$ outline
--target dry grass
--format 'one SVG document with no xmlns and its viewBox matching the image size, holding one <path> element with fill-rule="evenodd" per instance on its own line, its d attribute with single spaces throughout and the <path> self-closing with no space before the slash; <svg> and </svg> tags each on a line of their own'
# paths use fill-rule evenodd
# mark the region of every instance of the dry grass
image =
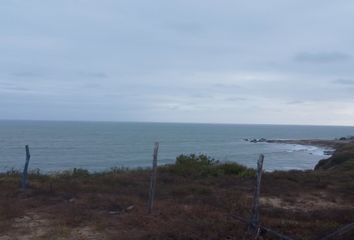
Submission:
<svg viewBox="0 0 354 240">
<path fill-rule="evenodd" d="M 90 174 L 83 170 L 48 176 L 35 173 L 30 176 L 30 187 L 25 194 L 18 190 L 19 175 L 15 173 L 0 175 L 0 235 L 16 236 L 30 234 L 25 230 L 20 234 L 14 225 L 15 220 L 24 216 L 30 216 L 34 213 L 41 218 L 43 223 L 29 227 L 29 232 L 43 228 L 42 236 L 32 239 L 46 239 L 49 235 L 51 239 L 100 239 L 241 239 L 244 235 L 246 226 L 228 216 L 235 213 L 248 219 L 252 200 L 254 181 L 252 174 L 241 174 L 236 170 L 220 172 L 220 166 L 215 175 L 213 169 L 204 170 L 207 174 L 180 174 L 181 169 L 175 170 L 170 166 L 159 168 L 156 202 L 153 215 L 147 215 L 147 200 L 150 173 L 146 170 L 127 171 L 116 169 L 106 173 Z M 261 221 L 265 225 L 288 235 L 303 239 L 313 239 L 354 220 L 354 171 L 337 172 L 333 171 L 297 171 L 283 172 L 265 173 L 262 182 L 262 192 Z M 353 235 L 346 236 L 342 239 L 354 239 Z M 232 169 L 237 168 L 226 166 Z"/>
</svg>

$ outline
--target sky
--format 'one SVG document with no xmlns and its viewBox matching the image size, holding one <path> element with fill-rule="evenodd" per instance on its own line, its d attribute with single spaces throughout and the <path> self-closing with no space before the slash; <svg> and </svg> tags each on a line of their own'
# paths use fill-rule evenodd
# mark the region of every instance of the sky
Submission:
<svg viewBox="0 0 354 240">
<path fill-rule="evenodd" d="M 0 0 L 0 119 L 37 120 L 191 122 L 216 123 L 299 124 L 324 125 L 354 125 L 354 1 L 304 0 L 243 0 L 186 0 L 170 1 L 162 0 L 146 1 L 126 0 Z"/>
</svg>

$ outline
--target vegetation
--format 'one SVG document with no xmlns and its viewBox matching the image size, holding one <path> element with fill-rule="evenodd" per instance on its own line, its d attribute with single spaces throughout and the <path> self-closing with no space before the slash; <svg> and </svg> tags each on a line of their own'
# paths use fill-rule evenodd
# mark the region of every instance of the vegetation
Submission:
<svg viewBox="0 0 354 240">
<path fill-rule="evenodd" d="M 176 158 L 176 163 L 172 165 L 167 165 L 162 167 L 162 171 L 166 171 L 180 176 L 187 176 L 195 178 L 208 177 L 214 177 L 227 175 L 250 176 L 255 176 L 255 172 L 254 170 L 234 162 L 229 162 L 223 163 L 203 154 L 199 155 L 191 154 L 189 155 L 181 155 Z"/>
<path fill-rule="evenodd" d="M 328 159 L 321 160 L 316 166 L 315 169 L 318 170 L 325 170 L 334 169 L 339 170 L 339 169 L 343 171 L 350 170 L 354 169 L 354 143 L 348 143 L 342 145 L 338 147 L 334 154 Z"/>
<path fill-rule="evenodd" d="M 254 171 L 236 163 L 223 163 L 204 155 L 180 155 L 174 165 L 160 166 L 158 170 L 156 199 L 153 214 L 147 215 L 147 204 L 150 175 L 150 169 L 130 169 L 114 168 L 107 172 L 93 173 L 80 169 L 49 175 L 42 174 L 38 171 L 33 171 L 29 176 L 30 188 L 25 192 L 19 190 L 20 173 L 14 170 L 0 175 L 0 238 L 9 239 L 179 239 L 242 239 L 247 229 L 244 224 L 229 216 L 235 214 L 249 219 L 255 182 Z M 264 174 L 262 179 L 261 198 L 261 222 L 266 226 L 298 239 L 314 239 L 354 220 L 354 171 L 330 170 L 332 171 L 278 171 Z M 342 237 L 347 240 L 354 239 L 350 234 Z"/>
</svg>

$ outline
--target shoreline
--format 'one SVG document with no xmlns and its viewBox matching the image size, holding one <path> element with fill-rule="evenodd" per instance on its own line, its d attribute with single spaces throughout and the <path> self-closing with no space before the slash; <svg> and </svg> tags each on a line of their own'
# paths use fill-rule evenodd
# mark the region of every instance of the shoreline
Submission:
<svg viewBox="0 0 354 240">
<path fill-rule="evenodd" d="M 271 143 L 276 143 L 293 144 L 311 146 L 313 146 L 325 148 L 329 148 L 335 150 L 336 150 L 340 147 L 349 143 L 353 143 L 353 141 L 351 140 L 339 140 L 333 139 L 335 140 L 317 139 L 311 139 L 297 140 L 289 139 L 286 139 L 282 140 L 267 140 L 264 142 Z"/>
<path fill-rule="evenodd" d="M 346 138 L 330 140 L 315 139 L 303 140 L 266 140 L 262 142 L 273 143 L 296 144 L 310 146 L 321 147 L 329 150 L 324 150 L 324 155 L 328 155 L 328 157 L 318 161 L 313 170 L 315 171 L 320 170 L 334 170 L 334 169 L 343 171 L 352 170 L 354 166 L 353 160 L 354 154 L 354 141 L 353 137 L 349 137 L 351 138 Z"/>
<path fill-rule="evenodd" d="M 344 139 L 346 140 L 340 139 L 267 139 L 263 138 L 257 139 L 246 139 L 248 138 L 242 140 L 252 143 L 263 143 L 284 144 L 306 146 L 310 146 L 318 148 L 320 148 L 322 152 L 324 157 L 327 157 L 325 159 L 331 158 L 337 151 L 339 149 L 344 146 L 348 144 L 353 144 L 354 140 L 350 139 Z M 323 159 L 320 159 L 317 163 L 318 164 Z"/>
</svg>

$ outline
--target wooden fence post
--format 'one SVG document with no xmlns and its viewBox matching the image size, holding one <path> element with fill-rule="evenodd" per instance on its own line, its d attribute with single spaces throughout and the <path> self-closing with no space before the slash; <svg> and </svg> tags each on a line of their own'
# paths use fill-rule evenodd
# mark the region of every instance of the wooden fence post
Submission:
<svg viewBox="0 0 354 240">
<path fill-rule="evenodd" d="M 29 147 L 28 145 L 25 146 L 26 154 L 26 160 L 23 172 L 21 178 L 21 187 L 24 191 L 25 190 L 28 184 L 28 179 L 27 181 L 28 173 L 28 167 L 30 158 L 30 154 Z"/>
<path fill-rule="evenodd" d="M 260 225 L 259 218 L 259 202 L 260 194 L 261 180 L 263 168 L 264 155 L 262 154 L 261 154 L 257 163 L 256 182 L 256 189 L 254 195 L 252 210 L 252 215 L 250 223 L 251 230 L 252 228 L 256 234 L 256 237 L 258 237 L 259 231 L 259 223 Z"/>
<path fill-rule="evenodd" d="M 159 146 L 159 142 L 155 142 L 153 154 L 153 160 L 151 176 L 149 192 L 148 211 L 149 214 L 153 213 L 152 212 L 154 201 L 156 189 L 157 168 L 157 158 Z"/>
</svg>

